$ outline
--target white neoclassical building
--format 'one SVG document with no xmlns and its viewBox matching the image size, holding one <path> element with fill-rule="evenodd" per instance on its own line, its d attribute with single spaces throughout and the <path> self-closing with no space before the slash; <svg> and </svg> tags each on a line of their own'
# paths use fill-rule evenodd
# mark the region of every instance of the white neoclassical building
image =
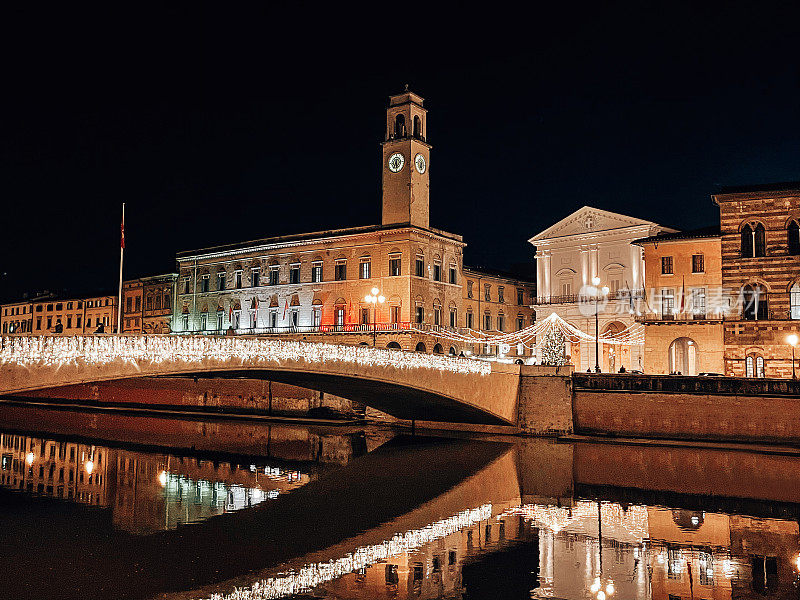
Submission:
<svg viewBox="0 0 800 600">
<path fill-rule="evenodd" d="M 585 206 L 528 240 L 536 247 L 537 285 L 537 321 L 555 313 L 571 325 L 591 336 L 595 335 L 595 310 L 593 281 L 600 280 L 599 288 L 608 287 L 608 293 L 597 305 L 600 336 L 622 333 L 635 325 L 635 317 L 644 294 L 644 263 L 641 247 L 631 244 L 635 240 L 673 230 L 651 222 L 591 207 Z M 643 349 L 640 344 L 601 344 L 596 355 L 594 341 L 573 339 L 568 341 L 567 351 L 577 370 L 594 369 L 596 362 L 604 372 L 617 372 L 622 365 L 627 370 L 642 368 Z"/>
</svg>

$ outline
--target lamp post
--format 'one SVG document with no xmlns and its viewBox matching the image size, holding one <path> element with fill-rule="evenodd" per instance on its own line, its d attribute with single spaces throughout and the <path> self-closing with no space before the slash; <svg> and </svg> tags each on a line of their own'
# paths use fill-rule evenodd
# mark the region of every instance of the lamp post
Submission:
<svg viewBox="0 0 800 600">
<path fill-rule="evenodd" d="M 792 379 L 795 380 L 797 379 L 796 375 L 795 358 L 795 349 L 800 339 L 797 334 L 791 334 L 787 336 L 786 341 L 791 345 L 792 349 Z"/>
<path fill-rule="evenodd" d="M 608 287 L 599 288 L 601 280 L 596 276 L 591 279 L 594 286 L 595 320 L 595 355 L 596 359 L 595 372 L 600 373 L 601 372 L 599 364 L 599 305 L 598 307 L 600 292 L 604 297 L 608 292 Z"/>
<path fill-rule="evenodd" d="M 385 297 L 380 294 L 380 290 L 376 287 L 372 287 L 371 294 L 367 294 L 364 299 L 366 303 L 371 303 L 373 306 L 373 347 L 376 347 L 376 339 L 377 335 L 376 322 L 376 314 L 377 304 L 383 304 L 385 301 Z"/>
</svg>

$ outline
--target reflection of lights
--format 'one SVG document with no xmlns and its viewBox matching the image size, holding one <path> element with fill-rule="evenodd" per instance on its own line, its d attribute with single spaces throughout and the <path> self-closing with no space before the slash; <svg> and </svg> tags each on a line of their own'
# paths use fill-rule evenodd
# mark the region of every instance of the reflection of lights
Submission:
<svg viewBox="0 0 800 600">
<path fill-rule="evenodd" d="M 723 562 L 723 572 L 727 578 L 732 578 L 735 570 L 732 561 L 726 558 Z"/>
<path fill-rule="evenodd" d="M 85 462 L 85 469 L 87 473 L 87 474 L 91 475 L 94 469 L 94 465 L 93 461 L 90 460 Z"/>
<path fill-rule="evenodd" d="M 601 586 L 599 578 L 595 578 L 595 579 L 590 588 L 590 589 L 593 594 L 597 593 L 600 589 Z"/>
<path fill-rule="evenodd" d="M 666 560 L 664 555 L 663 553 L 659 553 L 657 557 L 657 562 L 662 565 L 664 564 Z"/>
<path fill-rule="evenodd" d="M 33 453 L 34 452 L 29 452 L 26 456 L 26 463 L 27 463 L 29 467 L 34 461 L 35 457 Z"/>
<path fill-rule="evenodd" d="M 606 600 L 606 593 L 601 590 L 602 591 L 598 591 L 596 596 L 597 598 L 597 600 Z"/>
<path fill-rule="evenodd" d="M 609 583 L 606 587 L 606 593 L 609 595 L 613 595 L 615 588 L 613 582 L 609 582 Z"/>
<path fill-rule="evenodd" d="M 795 561 L 795 564 L 798 571 L 800 571 L 800 555 L 798 555 Z"/>
<path fill-rule="evenodd" d="M 691 522 L 693 526 L 698 526 L 699 522 L 699 518 L 697 516 L 693 516 L 692 518 L 691 516 Z"/>
<path fill-rule="evenodd" d="M 336 560 L 308 565 L 299 570 L 255 582 L 250 588 L 238 588 L 228 595 L 214 594 L 209 600 L 263 600 L 290 596 L 307 591 L 315 587 L 394 556 L 415 550 L 430 542 L 440 539 L 476 523 L 492 517 L 492 504 L 486 504 L 478 508 L 464 511 L 441 521 L 430 524 L 422 529 L 412 530 L 395 536 L 379 544 L 357 548 L 354 552 Z"/>
<path fill-rule="evenodd" d="M 159 482 L 162 487 L 165 487 L 167 482 L 167 475 L 166 471 L 161 471 L 158 478 Z"/>
</svg>

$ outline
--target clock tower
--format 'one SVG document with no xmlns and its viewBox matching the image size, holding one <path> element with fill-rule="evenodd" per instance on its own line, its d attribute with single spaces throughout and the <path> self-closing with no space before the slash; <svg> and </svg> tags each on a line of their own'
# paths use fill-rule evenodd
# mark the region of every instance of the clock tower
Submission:
<svg viewBox="0 0 800 600">
<path fill-rule="evenodd" d="M 391 96 L 386 115 L 386 131 L 385 140 L 382 144 L 382 225 L 407 223 L 424 228 L 429 228 L 429 163 L 431 146 L 427 142 L 426 111 L 423 107 L 423 98 L 409 91 L 407 86 L 402 94 Z"/>
</svg>

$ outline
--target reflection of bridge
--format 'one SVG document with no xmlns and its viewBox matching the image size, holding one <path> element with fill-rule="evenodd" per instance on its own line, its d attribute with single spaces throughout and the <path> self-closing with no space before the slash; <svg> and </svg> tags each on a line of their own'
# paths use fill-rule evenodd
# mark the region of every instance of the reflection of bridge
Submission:
<svg viewBox="0 0 800 600">
<path fill-rule="evenodd" d="M 0 394 L 17 394 L 60 386 L 139 377 L 172 375 L 265 378 L 347 397 L 404 419 L 504 425 L 516 424 L 516 406 L 520 380 L 517 366 L 495 365 L 473 360 L 392 350 L 318 343 L 237 337 L 187 336 L 76 336 L 72 337 L 41 337 L 5 338 L 0 353 Z"/>
</svg>

